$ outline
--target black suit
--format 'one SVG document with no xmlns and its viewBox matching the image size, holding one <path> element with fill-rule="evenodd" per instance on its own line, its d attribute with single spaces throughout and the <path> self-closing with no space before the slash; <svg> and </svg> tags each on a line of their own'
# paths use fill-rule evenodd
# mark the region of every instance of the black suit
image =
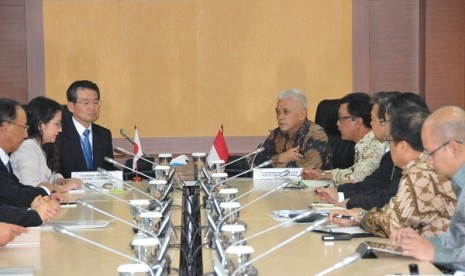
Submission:
<svg viewBox="0 0 465 276">
<path fill-rule="evenodd" d="M 77 131 L 71 118 L 63 120 L 62 131 L 58 137 L 57 141 L 59 145 L 61 154 L 61 166 L 60 173 L 66 178 L 70 178 L 73 171 L 88 171 L 84 156 L 81 144 L 80 135 Z M 113 166 L 104 160 L 104 157 L 109 157 L 113 158 L 113 153 L 112 138 L 110 130 L 107 129 L 96 124 L 92 124 L 92 139 L 93 159 L 92 170 L 96 171 L 99 166 L 107 170 L 116 170 Z"/>
<path fill-rule="evenodd" d="M 344 192 L 344 197 L 349 199 L 347 203 L 347 208 L 354 208 L 358 207 L 369 210 L 375 207 L 381 208 L 390 201 L 391 198 L 396 195 L 401 177 L 402 177 L 402 170 L 394 166 L 390 152 L 386 152 L 382 158 L 379 167 L 370 175 L 366 177 L 363 181 L 352 184 L 346 184 L 338 186 L 338 192 Z"/>
<path fill-rule="evenodd" d="M 25 208 L 18 208 L 4 205 L 0 205 L 0 222 L 9 223 L 19 225 L 24 227 L 37 226 L 41 225 L 42 221 L 38 213 L 34 210 L 29 210 Z"/>
<path fill-rule="evenodd" d="M 13 173 L 9 173 L 5 165 L 0 160 L 0 203 L 3 204 L 18 207 L 24 207 L 29 208 L 34 198 L 40 195 L 44 196 L 48 196 L 47 192 L 43 188 L 26 185 L 21 184 L 18 179 Z"/>
</svg>

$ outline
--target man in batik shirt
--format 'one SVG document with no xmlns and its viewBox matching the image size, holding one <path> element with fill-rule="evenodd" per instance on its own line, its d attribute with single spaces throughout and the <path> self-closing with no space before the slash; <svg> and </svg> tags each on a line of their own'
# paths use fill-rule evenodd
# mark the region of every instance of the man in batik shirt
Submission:
<svg viewBox="0 0 465 276">
<path fill-rule="evenodd" d="M 281 93 L 278 97 L 276 109 L 276 115 L 279 127 L 272 131 L 269 136 L 263 144 L 265 150 L 257 155 L 254 161 L 255 166 L 271 159 L 273 167 L 303 167 L 310 166 L 315 168 L 328 169 L 332 169 L 332 154 L 326 132 L 322 127 L 307 119 L 307 100 L 304 94 L 300 90 L 292 89 Z"/>
<path fill-rule="evenodd" d="M 352 225 L 359 221 L 362 228 L 378 236 L 389 237 L 394 230 L 409 227 L 417 230 L 419 234 L 426 237 L 440 234 L 447 231 L 456 203 L 456 196 L 450 181 L 443 177 L 438 175 L 426 161 L 425 157 L 422 155 L 423 149 L 421 138 L 421 128 L 430 112 L 419 107 L 409 107 L 400 111 L 391 118 L 390 143 L 390 150 L 393 161 L 396 166 L 403 168 L 402 176 L 397 194 L 381 209 L 374 208 L 367 212 L 359 208 L 355 208 L 348 211 L 333 211 L 329 216 L 330 220 L 343 225 Z M 334 217 L 335 213 L 353 216 L 355 220 L 351 221 Z"/>
<path fill-rule="evenodd" d="M 374 170 L 378 168 L 382 157 L 386 153 L 387 143 L 378 141 L 375 137 L 371 125 L 371 115 L 372 105 L 370 101 L 370 97 L 364 93 L 351 93 L 342 98 L 338 113 L 339 113 L 337 125 L 341 133 L 341 138 L 345 140 L 350 140 L 356 142 L 355 149 L 354 164 L 350 167 L 346 169 L 323 170 L 316 167 L 309 166 L 304 168 L 302 172 L 302 178 L 307 179 L 326 179 L 331 180 L 336 184 L 352 183 L 362 181 L 367 176 L 373 173 Z"/>
</svg>

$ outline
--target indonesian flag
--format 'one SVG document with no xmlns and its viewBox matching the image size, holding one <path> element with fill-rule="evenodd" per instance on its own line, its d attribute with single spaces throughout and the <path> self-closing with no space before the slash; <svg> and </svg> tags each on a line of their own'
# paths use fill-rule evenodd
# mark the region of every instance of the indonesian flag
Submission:
<svg viewBox="0 0 465 276">
<path fill-rule="evenodd" d="M 143 155 L 140 141 L 136 125 L 134 128 L 134 150 L 133 152 L 135 156 L 133 159 L 133 169 L 136 170 L 137 170 L 137 162 L 142 155 Z"/>
<path fill-rule="evenodd" d="M 227 145 L 223 135 L 222 126 L 220 130 L 219 130 L 207 157 L 207 161 L 209 164 L 214 161 L 224 160 L 224 162 L 227 162 L 229 153 Z"/>
</svg>

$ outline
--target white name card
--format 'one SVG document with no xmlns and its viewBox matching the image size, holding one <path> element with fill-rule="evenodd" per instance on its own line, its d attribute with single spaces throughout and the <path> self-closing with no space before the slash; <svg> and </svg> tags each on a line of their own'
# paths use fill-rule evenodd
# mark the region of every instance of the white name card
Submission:
<svg viewBox="0 0 465 276">
<path fill-rule="evenodd" d="M 72 172 L 70 177 L 81 179 L 85 183 L 90 183 L 102 189 L 107 190 L 123 189 L 123 184 L 114 180 L 109 176 L 105 174 L 101 173 L 97 171 L 85 171 L 83 172 Z M 123 179 L 122 171 L 106 171 L 110 174 L 116 179 Z"/>
<path fill-rule="evenodd" d="M 282 174 L 286 171 L 289 170 L 290 172 L 289 176 L 288 176 L 284 178 L 296 179 L 300 180 L 301 179 L 300 174 L 302 170 L 302 168 L 262 168 L 258 169 L 254 169 L 253 172 L 253 179 L 256 180 L 266 180 L 275 178 Z"/>
</svg>

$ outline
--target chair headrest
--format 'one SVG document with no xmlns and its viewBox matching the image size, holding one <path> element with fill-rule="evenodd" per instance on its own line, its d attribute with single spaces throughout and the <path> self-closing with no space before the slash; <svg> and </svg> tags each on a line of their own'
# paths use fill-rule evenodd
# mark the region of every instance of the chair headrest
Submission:
<svg viewBox="0 0 465 276">
<path fill-rule="evenodd" d="M 340 104 L 340 99 L 327 99 L 321 101 L 318 105 L 316 110 L 315 119 L 315 123 L 319 125 L 325 129 L 327 133 L 339 133 L 337 125 L 338 115 L 338 111 Z"/>
</svg>

